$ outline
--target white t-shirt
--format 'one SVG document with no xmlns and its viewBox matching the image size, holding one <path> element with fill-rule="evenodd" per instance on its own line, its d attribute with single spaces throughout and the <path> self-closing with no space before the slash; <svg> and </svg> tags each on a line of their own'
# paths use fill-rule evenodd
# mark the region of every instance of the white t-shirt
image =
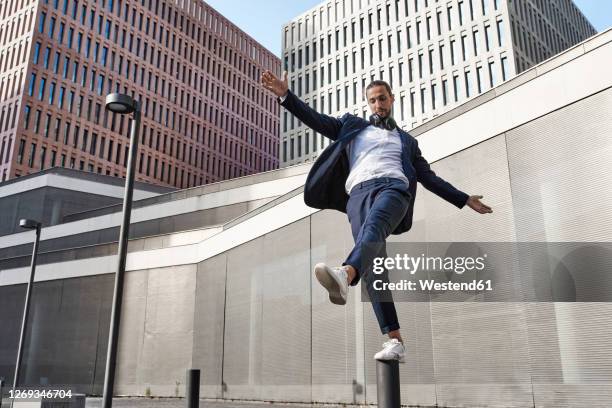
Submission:
<svg viewBox="0 0 612 408">
<path fill-rule="evenodd" d="M 353 187 L 358 184 L 367 180 L 383 177 L 389 177 L 403 180 L 408 186 L 409 182 L 403 171 L 402 162 L 402 146 L 401 137 L 396 129 L 391 131 L 370 125 L 359 133 L 351 142 L 347 148 L 349 159 L 350 172 L 345 185 L 345 191 L 349 194 Z"/>
</svg>

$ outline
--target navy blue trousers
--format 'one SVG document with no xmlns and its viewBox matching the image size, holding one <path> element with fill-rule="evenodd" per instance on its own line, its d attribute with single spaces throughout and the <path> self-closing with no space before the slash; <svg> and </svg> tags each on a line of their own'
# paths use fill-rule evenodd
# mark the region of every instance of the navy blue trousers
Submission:
<svg viewBox="0 0 612 408">
<path fill-rule="evenodd" d="M 353 287 L 363 277 L 380 329 L 383 334 L 400 328 L 391 292 L 375 290 L 372 283 L 376 280 L 389 281 L 387 269 L 381 274 L 374 274 L 372 268 L 375 257 L 386 257 L 386 239 L 399 224 L 405 215 L 409 205 L 410 197 L 407 184 L 401 180 L 393 178 L 377 178 L 360 183 L 351 190 L 347 206 L 347 214 L 350 223 L 355 245 L 343 265 L 351 265 L 357 270 L 357 277 L 350 283 Z"/>
</svg>

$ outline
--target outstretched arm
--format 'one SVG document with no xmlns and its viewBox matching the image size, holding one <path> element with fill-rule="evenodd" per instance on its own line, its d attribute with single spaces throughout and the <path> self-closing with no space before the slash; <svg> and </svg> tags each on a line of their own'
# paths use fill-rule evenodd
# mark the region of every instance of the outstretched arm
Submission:
<svg viewBox="0 0 612 408">
<path fill-rule="evenodd" d="M 261 75 L 261 82 L 264 87 L 280 98 L 284 98 L 281 105 L 303 122 L 307 126 L 319 133 L 333 140 L 337 140 L 343 122 L 340 119 L 319 113 L 310 107 L 289 91 L 288 86 L 287 73 L 285 70 L 282 80 L 278 78 L 271 72 L 267 70 Z"/>
<path fill-rule="evenodd" d="M 492 213 L 492 208 L 479 201 L 484 196 L 478 195 L 469 196 L 457 189 L 449 183 L 436 175 L 425 158 L 422 155 L 417 143 L 415 159 L 413 163 L 417 174 L 417 179 L 424 187 L 449 202 L 460 208 L 467 205 L 475 211 L 483 214 L 488 213 Z"/>
</svg>

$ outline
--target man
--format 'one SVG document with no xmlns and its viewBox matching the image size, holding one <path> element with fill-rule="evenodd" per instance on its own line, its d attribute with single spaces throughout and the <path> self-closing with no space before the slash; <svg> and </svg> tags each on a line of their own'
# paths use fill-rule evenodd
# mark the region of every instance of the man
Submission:
<svg viewBox="0 0 612 408">
<path fill-rule="evenodd" d="M 347 213 L 356 245 L 341 266 L 331 268 L 323 263 L 316 264 L 314 271 L 316 278 L 328 292 L 332 303 L 342 305 L 346 303 L 348 287 L 353 286 L 363 277 L 382 333 L 391 338 L 374 357 L 379 360 L 398 360 L 403 363 L 405 351 L 395 308 L 389 292 L 382 296 L 372 286 L 374 279 L 388 280 L 388 275 L 373 276 L 372 270 L 373 256 L 386 256 L 385 241 L 390 234 L 401 234 L 411 228 L 417 180 L 426 188 L 459 208 L 465 205 L 482 214 L 491 213 L 493 209 L 479 201 L 483 196 L 469 196 L 436 175 L 422 156 L 416 139 L 398 127 L 391 116 L 394 99 L 390 86 L 385 81 L 374 81 L 366 87 L 366 96 L 372 115 L 369 121 L 347 113 L 338 119 L 316 112 L 289 91 L 286 71 L 282 80 L 266 70 L 261 77 L 262 85 L 277 96 L 281 105 L 309 127 L 334 141 L 321 154 L 312 167 L 305 183 L 304 198 L 306 205 L 321 209 L 334 209 Z"/>
</svg>

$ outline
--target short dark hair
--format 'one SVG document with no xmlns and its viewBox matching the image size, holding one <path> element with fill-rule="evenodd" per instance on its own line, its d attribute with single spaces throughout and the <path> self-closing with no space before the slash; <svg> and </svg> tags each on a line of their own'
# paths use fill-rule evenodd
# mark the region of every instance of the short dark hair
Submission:
<svg viewBox="0 0 612 408">
<path fill-rule="evenodd" d="M 374 80 L 366 87 L 365 92 L 367 95 L 367 91 L 372 88 L 376 86 L 384 86 L 390 96 L 393 95 L 390 85 L 385 81 L 381 80 Z"/>
</svg>

